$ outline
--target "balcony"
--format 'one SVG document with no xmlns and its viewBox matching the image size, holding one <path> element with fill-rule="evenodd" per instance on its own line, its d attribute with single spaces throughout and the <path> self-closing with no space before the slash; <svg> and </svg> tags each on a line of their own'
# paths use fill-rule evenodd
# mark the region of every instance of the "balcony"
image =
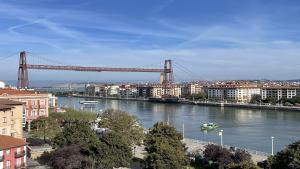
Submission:
<svg viewBox="0 0 300 169">
<path fill-rule="evenodd" d="M 4 155 L 0 156 L 0 162 L 3 162 L 4 160 L 4 156 L 2 156 Z"/>
<path fill-rule="evenodd" d="M 15 152 L 15 158 L 19 158 L 25 156 L 25 151 L 20 151 L 22 152 Z"/>
<path fill-rule="evenodd" d="M 25 169 L 26 167 L 25 163 L 20 163 L 22 164 L 17 165 L 19 164 L 15 165 L 15 169 Z"/>
</svg>

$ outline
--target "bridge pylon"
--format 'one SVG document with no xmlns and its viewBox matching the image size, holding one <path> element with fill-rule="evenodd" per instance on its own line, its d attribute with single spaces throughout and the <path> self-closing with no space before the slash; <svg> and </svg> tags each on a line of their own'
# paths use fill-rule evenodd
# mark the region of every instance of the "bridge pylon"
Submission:
<svg viewBox="0 0 300 169">
<path fill-rule="evenodd" d="M 28 73 L 26 57 L 26 53 L 27 52 L 24 51 L 20 52 L 19 66 L 18 73 L 18 83 L 17 87 L 20 88 L 28 88 L 29 83 L 28 78 Z"/>
</svg>

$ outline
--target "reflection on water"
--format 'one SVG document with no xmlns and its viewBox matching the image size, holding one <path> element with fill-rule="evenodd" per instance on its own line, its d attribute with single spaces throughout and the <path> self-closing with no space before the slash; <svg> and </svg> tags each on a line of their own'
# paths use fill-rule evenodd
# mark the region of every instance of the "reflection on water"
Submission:
<svg viewBox="0 0 300 169">
<path fill-rule="evenodd" d="M 207 133 L 200 132 L 200 124 L 211 122 L 216 123 L 222 127 L 219 128 L 224 130 L 223 135 L 224 144 L 234 146 L 245 147 L 251 149 L 268 152 L 271 150 L 271 136 L 275 136 L 275 150 L 278 151 L 284 148 L 285 145 L 300 139 L 299 132 L 300 134 L 300 112 L 277 111 L 265 110 L 245 109 L 222 107 L 214 107 L 190 105 L 170 104 L 166 104 L 136 101 L 114 100 L 99 100 L 98 104 L 91 106 L 84 106 L 78 103 L 84 98 L 63 97 L 59 97 L 59 102 L 62 106 L 66 106 L 78 109 L 83 109 L 88 111 L 99 112 L 106 109 L 118 109 L 129 112 L 130 114 L 135 115 L 143 126 L 148 128 L 158 121 L 169 122 L 169 124 L 175 127 L 180 131 L 182 130 L 182 125 L 184 122 L 185 128 L 185 137 L 207 141 L 219 142 L 220 138 L 217 134 L 218 130 Z"/>
</svg>

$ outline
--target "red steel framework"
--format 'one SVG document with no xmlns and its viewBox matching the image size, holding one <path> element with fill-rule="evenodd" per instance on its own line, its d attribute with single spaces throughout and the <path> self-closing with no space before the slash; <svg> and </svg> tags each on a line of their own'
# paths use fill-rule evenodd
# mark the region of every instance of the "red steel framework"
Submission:
<svg viewBox="0 0 300 169">
<path fill-rule="evenodd" d="M 172 86 L 174 80 L 173 75 L 172 61 L 170 60 L 165 60 L 165 64 L 163 69 L 147 68 L 122 68 L 100 67 L 93 67 L 71 66 L 67 66 L 45 65 L 39 65 L 27 64 L 26 57 L 26 53 L 27 52 L 24 51 L 20 52 L 19 68 L 18 79 L 18 88 L 29 88 L 28 69 L 54 70 L 61 70 L 76 71 L 97 72 L 105 72 L 103 71 L 112 72 L 152 72 L 163 73 L 164 76 L 163 83 L 164 88 L 168 88 Z"/>
</svg>

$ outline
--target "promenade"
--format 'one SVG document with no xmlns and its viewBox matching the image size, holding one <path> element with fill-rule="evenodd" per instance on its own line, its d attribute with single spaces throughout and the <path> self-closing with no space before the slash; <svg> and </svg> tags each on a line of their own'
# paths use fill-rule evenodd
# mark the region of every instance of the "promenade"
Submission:
<svg viewBox="0 0 300 169">
<path fill-rule="evenodd" d="M 191 154 L 202 154 L 205 149 L 205 146 L 209 144 L 217 144 L 212 142 L 207 142 L 193 139 L 185 138 L 184 137 L 183 141 L 186 145 L 187 149 L 187 152 Z M 252 159 L 255 163 L 266 160 L 270 154 L 263 152 L 252 150 L 236 147 L 234 148 L 237 148 L 245 150 L 251 154 L 252 158 Z M 232 146 L 224 145 L 225 148 L 229 148 Z"/>
</svg>

